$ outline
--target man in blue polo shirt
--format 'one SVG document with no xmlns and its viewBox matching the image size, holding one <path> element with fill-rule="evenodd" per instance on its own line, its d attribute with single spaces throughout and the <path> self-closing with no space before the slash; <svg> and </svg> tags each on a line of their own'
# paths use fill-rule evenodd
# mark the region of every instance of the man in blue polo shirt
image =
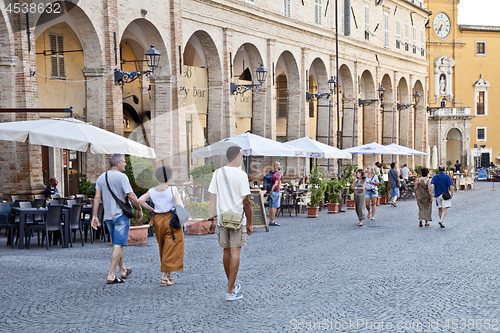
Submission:
<svg viewBox="0 0 500 333">
<path fill-rule="evenodd" d="M 451 199 L 453 196 L 453 191 L 454 185 L 452 180 L 450 176 L 445 173 L 445 166 L 441 165 L 438 168 L 439 173 L 432 178 L 431 183 L 433 187 L 433 192 L 436 199 L 439 210 L 439 224 L 441 228 L 445 228 L 444 223 L 444 219 L 447 213 L 447 209 L 451 207 Z M 443 197 L 443 192 L 449 191 L 451 196 L 447 201 Z"/>
</svg>

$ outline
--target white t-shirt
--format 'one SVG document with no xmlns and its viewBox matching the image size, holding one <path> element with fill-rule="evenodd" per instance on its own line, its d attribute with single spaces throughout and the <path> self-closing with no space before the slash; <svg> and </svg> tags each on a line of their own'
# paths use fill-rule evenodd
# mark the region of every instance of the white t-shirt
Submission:
<svg viewBox="0 0 500 333">
<path fill-rule="evenodd" d="M 404 180 L 408 180 L 409 179 L 408 175 L 409 177 L 409 169 L 407 167 L 403 167 L 401 170 L 401 174 L 402 174 Z"/>
<path fill-rule="evenodd" d="M 104 210 L 104 220 L 115 220 L 123 214 L 122 210 L 113 197 L 110 193 L 107 186 L 105 177 L 106 173 L 102 173 L 99 177 L 96 182 L 96 188 L 102 192 L 102 198 Z M 133 192 L 128 178 L 124 173 L 114 170 L 108 170 L 108 180 L 110 187 L 113 192 L 118 198 L 124 202 L 127 194 Z"/>
<path fill-rule="evenodd" d="M 154 213 L 166 213 L 171 211 L 175 208 L 176 204 L 175 199 L 175 194 L 177 191 L 177 187 L 169 187 L 163 191 L 158 191 L 153 188 L 149 189 L 148 191 L 150 195 L 152 201 L 154 205 Z"/>
<path fill-rule="evenodd" d="M 243 215 L 242 225 L 246 225 L 246 217 L 243 211 L 243 199 L 250 194 L 250 189 L 247 174 L 238 168 L 234 167 L 225 166 L 216 170 L 213 175 L 208 191 L 213 194 L 217 194 L 217 214 L 220 218 L 219 206 L 224 211 L 230 211 L 244 214 Z M 231 192 L 233 200 L 231 199 L 226 181 L 222 170 L 224 168 Z M 219 218 L 218 219 L 218 225 L 220 225 Z M 234 202 L 234 207 L 232 203 L 232 202 Z"/>
</svg>

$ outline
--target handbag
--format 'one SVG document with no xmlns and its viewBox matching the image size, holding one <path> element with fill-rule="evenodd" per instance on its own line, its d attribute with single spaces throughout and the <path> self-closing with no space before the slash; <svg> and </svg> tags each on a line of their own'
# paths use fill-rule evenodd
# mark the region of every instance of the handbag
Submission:
<svg viewBox="0 0 500 333">
<path fill-rule="evenodd" d="M 221 215 L 219 222 L 222 227 L 234 230 L 238 230 L 241 226 L 244 214 L 230 211 L 225 212 L 221 210 L 220 205 L 220 200 L 216 200 L 218 201 L 219 211 Z M 222 171 L 229 193 L 229 197 L 230 197 L 233 208 L 235 205 L 230 186 L 225 172 L 224 167 L 221 167 Z M 218 177 L 216 177 L 217 191 L 219 194 L 218 181 Z"/>
<path fill-rule="evenodd" d="M 121 200 L 114 194 L 109 185 L 108 178 L 108 173 L 107 171 L 105 177 L 108 189 L 110 193 L 116 202 L 120 207 L 122 209 L 123 213 L 126 217 L 131 218 L 135 217 L 136 214 L 134 213 L 133 209 L 130 205 L 128 199 L 128 197 L 126 197 L 126 203 Z"/>
<path fill-rule="evenodd" d="M 442 186 L 440 182 L 439 175 L 436 175 L 438 179 L 439 184 L 442 191 L 442 197 L 444 200 L 448 200 L 451 199 L 451 193 L 450 195 L 449 191 L 443 191 L 443 190 Z"/>
<path fill-rule="evenodd" d="M 180 205 L 177 205 L 171 210 L 172 214 L 170 221 L 170 226 L 173 239 L 173 241 L 175 241 L 174 230 L 178 229 L 184 226 L 189 217 L 189 212 L 184 208 Z M 172 197 L 175 203 L 175 196 L 172 188 L 171 186 Z"/>
</svg>

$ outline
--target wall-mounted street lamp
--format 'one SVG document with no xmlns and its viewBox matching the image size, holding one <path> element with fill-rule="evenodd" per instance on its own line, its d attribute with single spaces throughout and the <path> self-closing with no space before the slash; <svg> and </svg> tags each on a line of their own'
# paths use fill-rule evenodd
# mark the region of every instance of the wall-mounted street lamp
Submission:
<svg viewBox="0 0 500 333">
<path fill-rule="evenodd" d="M 419 103 L 421 95 L 417 92 L 413 95 L 415 102 L 414 104 L 403 104 L 397 103 L 397 107 L 398 111 L 400 111 L 408 108 L 411 106 L 413 106 L 415 108 Z"/>
<path fill-rule="evenodd" d="M 322 93 L 311 94 L 310 92 L 306 92 L 306 98 L 307 102 L 316 101 L 322 98 L 330 98 L 330 96 L 336 92 L 336 83 L 337 83 L 333 76 L 332 76 L 330 80 L 327 81 L 329 88 L 329 93 L 326 94 Z"/>
<path fill-rule="evenodd" d="M 385 90 L 381 84 L 380 86 L 377 90 L 379 95 L 379 99 L 364 99 L 366 100 L 359 99 L 358 104 L 359 102 L 359 106 L 368 106 L 375 103 L 382 102 L 384 102 L 383 101 Z"/>
<path fill-rule="evenodd" d="M 154 72 L 158 66 L 160 59 L 161 53 L 153 47 L 155 46 L 151 44 L 151 49 L 147 50 L 145 54 L 147 60 L 147 64 L 150 69 L 149 71 L 135 72 L 124 72 L 119 69 L 115 69 L 114 74 L 115 84 L 123 86 L 125 83 L 129 83 L 134 81 L 141 76 L 145 74 L 149 77 L 154 74 Z"/>
<path fill-rule="evenodd" d="M 260 83 L 258 84 L 242 85 L 236 84 L 232 82 L 230 84 L 230 91 L 231 95 L 238 94 L 242 94 L 249 90 L 253 92 L 257 93 L 266 79 L 267 74 L 267 70 L 264 67 L 262 63 L 259 68 L 256 69 L 256 73 L 257 81 Z"/>
</svg>

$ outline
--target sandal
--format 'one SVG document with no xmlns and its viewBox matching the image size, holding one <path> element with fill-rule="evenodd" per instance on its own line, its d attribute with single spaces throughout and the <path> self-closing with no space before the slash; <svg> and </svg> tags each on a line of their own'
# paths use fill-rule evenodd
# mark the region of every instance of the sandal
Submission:
<svg viewBox="0 0 500 333">
<path fill-rule="evenodd" d="M 358 226 L 363 226 L 363 224 L 364 223 L 360 222 L 359 221 Z"/>
<path fill-rule="evenodd" d="M 370 213 L 368 213 L 367 218 L 368 219 L 370 219 Z"/>
<path fill-rule="evenodd" d="M 423 227 L 422 221 L 419 221 L 419 227 Z"/>
<path fill-rule="evenodd" d="M 425 226 L 429 226 L 429 224 L 426 220 Z"/>
<path fill-rule="evenodd" d="M 269 222 L 269 225 L 272 226 L 279 226 L 281 225 L 275 222 Z"/>
<path fill-rule="evenodd" d="M 172 283 L 169 279 L 161 279 L 161 285 L 162 287 L 169 286 L 173 285 L 173 281 Z"/>
<path fill-rule="evenodd" d="M 172 284 L 172 285 L 174 284 L 174 280 L 175 278 L 173 277 L 173 273 L 169 273 L 171 274 L 167 274 L 167 278 Z"/>
<path fill-rule="evenodd" d="M 132 272 L 132 269 L 131 268 L 127 268 L 126 270 L 126 274 L 125 276 L 121 276 L 122 279 L 124 279 L 128 277 Z"/>
<path fill-rule="evenodd" d="M 115 277 L 115 279 L 113 281 L 107 280 L 107 284 L 113 284 L 124 283 L 125 281 L 125 280 L 119 277 Z"/>
</svg>

